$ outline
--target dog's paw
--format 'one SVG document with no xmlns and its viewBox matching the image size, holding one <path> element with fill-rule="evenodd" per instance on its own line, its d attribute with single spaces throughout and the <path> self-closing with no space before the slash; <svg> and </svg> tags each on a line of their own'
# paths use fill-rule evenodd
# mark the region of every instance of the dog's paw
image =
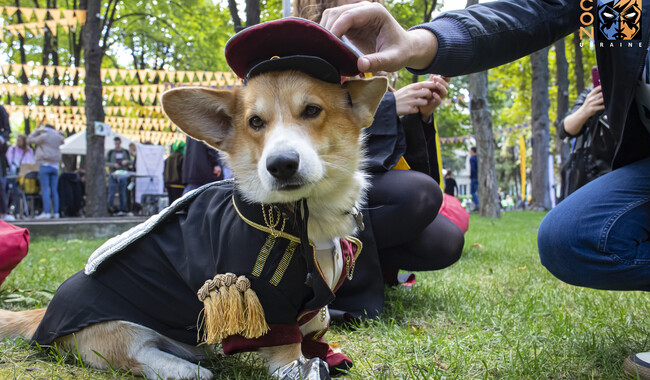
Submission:
<svg viewBox="0 0 650 380">
<path fill-rule="evenodd" d="M 205 368 L 201 367 L 197 365 L 194 365 L 189 368 L 179 368 L 179 379 L 202 380 L 213 380 L 213 375 L 211 371 Z"/>
<path fill-rule="evenodd" d="M 209 370 L 192 363 L 186 362 L 188 363 L 178 363 L 172 368 L 159 369 L 158 371 L 145 371 L 145 376 L 147 379 L 156 380 L 162 379 L 169 380 L 183 379 L 196 380 L 213 380 L 213 373 Z"/>
<path fill-rule="evenodd" d="M 278 380 L 331 380 L 329 373 L 328 366 L 326 362 L 317 357 L 309 359 L 303 357 L 277 369 L 272 375 L 272 377 Z"/>
</svg>

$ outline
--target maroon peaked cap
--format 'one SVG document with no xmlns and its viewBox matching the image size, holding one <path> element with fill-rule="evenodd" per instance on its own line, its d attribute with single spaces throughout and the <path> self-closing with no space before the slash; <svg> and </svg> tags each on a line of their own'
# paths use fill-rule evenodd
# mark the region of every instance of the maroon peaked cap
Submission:
<svg viewBox="0 0 650 380">
<path fill-rule="evenodd" d="M 359 74 L 357 67 L 357 54 L 342 41 L 320 25 L 309 20 L 298 18 L 286 18 L 278 20 L 266 22 L 244 29 L 229 40 L 225 48 L 225 56 L 228 64 L 237 75 L 245 80 L 266 72 L 288 70 L 297 70 L 324 81 L 332 83 L 340 83 L 341 76 L 355 76 Z"/>
</svg>

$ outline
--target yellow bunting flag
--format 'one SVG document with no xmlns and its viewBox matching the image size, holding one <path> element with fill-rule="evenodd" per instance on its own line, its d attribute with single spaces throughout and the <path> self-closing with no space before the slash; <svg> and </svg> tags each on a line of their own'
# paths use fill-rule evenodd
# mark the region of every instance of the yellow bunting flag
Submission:
<svg viewBox="0 0 650 380">
<path fill-rule="evenodd" d="M 46 18 L 48 11 L 48 9 L 38 8 L 36 9 L 34 9 L 34 14 L 35 12 L 36 17 L 39 22 L 43 22 Z"/>
<path fill-rule="evenodd" d="M 14 15 L 18 9 L 17 7 L 11 6 L 6 6 L 4 7 L 3 7 L 6 12 L 8 17 L 10 17 Z"/>
<path fill-rule="evenodd" d="M 57 34 L 57 27 L 58 25 L 56 21 L 52 20 L 46 20 L 45 23 L 47 27 L 50 31 L 53 36 L 56 36 Z"/>
<path fill-rule="evenodd" d="M 29 22 L 34 12 L 34 8 L 25 8 L 21 7 L 19 9 L 21 13 L 24 17 L 23 23 Z"/>
</svg>

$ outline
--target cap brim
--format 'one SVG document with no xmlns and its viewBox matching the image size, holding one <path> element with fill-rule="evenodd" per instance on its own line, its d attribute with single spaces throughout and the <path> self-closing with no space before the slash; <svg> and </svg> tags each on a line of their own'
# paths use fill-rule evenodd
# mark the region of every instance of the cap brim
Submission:
<svg viewBox="0 0 650 380">
<path fill-rule="evenodd" d="M 263 61 L 252 67 L 247 74 L 245 79 L 246 81 L 260 74 L 274 71 L 297 70 L 305 73 L 313 77 L 327 82 L 336 84 L 340 83 L 341 77 L 338 70 L 328 62 L 318 57 L 298 55 L 267 60 Z"/>
</svg>

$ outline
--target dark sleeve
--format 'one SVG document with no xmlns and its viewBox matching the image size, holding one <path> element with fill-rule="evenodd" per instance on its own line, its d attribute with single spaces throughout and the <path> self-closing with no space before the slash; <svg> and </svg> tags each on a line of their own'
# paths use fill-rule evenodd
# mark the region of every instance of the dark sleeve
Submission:
<svg viewBox="0 0 650 380">
<path fill-rule="evenodd" d="M 572 0 L 500 0 L 470 7 L 466 9 L 444 13 L 432 21 L 415 27 L 426 29 L 434 33 L 438 40 L 438 52 L 430 66 L 422 70 L 409 70 L 416 74 L 435 73 L 451 77 L 489 69 L 512 61 L 527 55 L 549 45 L 579 28 L 580 8 L 580 1 Z"/>
<path fill-rule="evenodd" d="M 578 134 L 574 135 L 569 134 L 565 129 L 564 120 L 566 117 L 574 113 L 583 105 L 585 101 L 587 96 L 592 89 L 592 87 L 588 87 L 580 94 L 567 114 L 562 120 L 559 126 L 559 136 L 561 139 L 575 137 L 582 134 L 586 128 L 581 129 Z M 585 123 L 589 123 L 588 119 Z"/>
<path fill-rule="evenodd" d="M 432 169 L 429 164 L 429 151 L 427 145 L 427 139 L 425 135 L 424 127 L 426 123 L 422 122 L 419 112 L 401 117 L 401 122 L 406 138 L 406 151 L 404 156 L 411 169 L 421 172 L 428 175 L 432 175 Z"/>
<path fill-rule="evenodd" d="M 221 162 L 218 151 L 211 147 L 206 144 L 207 153 L 208 159 L 211 164 L 212 169 L 216 166 L 221 166 Z"/>
<path fill-rule="evenodd" d="M 399 160 L 405 154 L 406 146 L 404 132 L 401 127 L 399 118 L 397 117 L 394 94 L 389 92 L 384 95 L 375 113 L 373 123 L 365 130 L 366 140 L 366 170 L 373 172 L 380 172 L 390 170 Z"/>
<path fill-rule="evenodd" d="M 0 136 L 1 136 L 8 142 L 9 137 L 11 132 L 11 128 L 9 122 L 9 116 L 4 106 L 0 106 Z"/>
</svg>

